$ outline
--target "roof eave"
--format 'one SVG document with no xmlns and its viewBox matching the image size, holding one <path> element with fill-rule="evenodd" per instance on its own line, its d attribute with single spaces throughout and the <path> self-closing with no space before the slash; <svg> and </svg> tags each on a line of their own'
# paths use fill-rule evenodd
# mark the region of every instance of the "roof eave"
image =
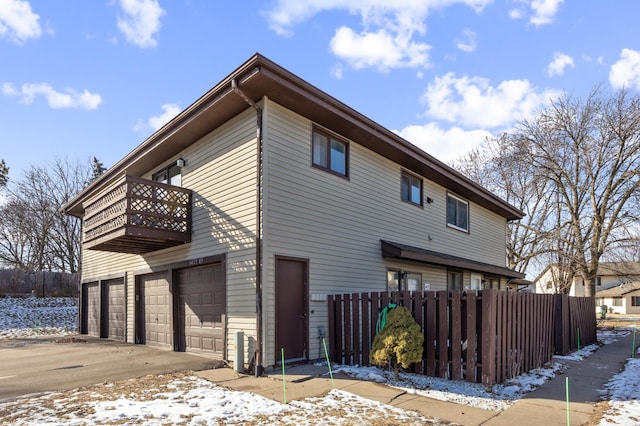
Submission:
<svg viewBox="0 0 640 426">
<path fill-rule="evenodd" d="M 83 215 L 83 200 L 125 174 L 141 175 L 192 144 L 223 123 L 247 108 L 246 102 L 233 92 L 231 81 L 236 80 L 245 93 L 256 102 L 265 96 L 321 125 L 331 129 L 425 177 L 511 221 L 523 218 L 524 213 L 409 142 L 259 54 L 256 54 L 174 118 L 88 186 L 62 208 L 65 213 L 79 217 Z"/>
</svg>

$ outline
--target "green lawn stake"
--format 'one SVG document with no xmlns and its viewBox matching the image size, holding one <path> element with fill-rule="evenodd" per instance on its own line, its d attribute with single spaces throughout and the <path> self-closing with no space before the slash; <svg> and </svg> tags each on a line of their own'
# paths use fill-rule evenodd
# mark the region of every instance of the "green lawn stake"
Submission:
<svg viewBox="0 0 640 426">
<path fill-rule="evenodd" d="M 566 377 L 566 401 L 567 421 L 567 426 L 570 426 L 570 419 L 569 400 L 569 379 L 570 378 Z"/>
<path fill-rule="evenodd" d="M 284 404 L 287 404 L 286 393 L 286 384 L 285 369 L 285 365 L 284 348 L 281 348 L 282 366 L 283 389 L 284 399 Z"/>
<path fill-rule="evenodd" d="M 325 340 L 323 337 L 323 344 L 326 358 L 330 376 L 332 385 L 332 387 L 335 391 L 334 379 L 333 378 L 331 366 L 328 354 L 328 352 Z"/>
</svg>

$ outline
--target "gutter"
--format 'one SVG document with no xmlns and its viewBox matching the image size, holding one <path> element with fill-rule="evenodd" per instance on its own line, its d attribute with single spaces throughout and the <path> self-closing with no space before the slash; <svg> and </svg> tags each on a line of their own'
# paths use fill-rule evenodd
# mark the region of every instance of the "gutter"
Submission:
<svg viewBox="0 0 640 426">
<path fill-rule="evenodd" d="M 255 377 L 261 376 L 263 372 L 263 368 L 262 313 L 262 176 L 263 154 L 263 147 L 262 122 L 263 116 L 261 108 L 240 89 L 235 78 L 231 80 L 231 84 L 233 91 L 252 107 L 256 110 L 257 132 L 257 158 L 256 177 L 257 181 L 256 196 L 256 236 L 255 240 L 256 244 L 256 337 L 255 370 Z"/>
</svg>

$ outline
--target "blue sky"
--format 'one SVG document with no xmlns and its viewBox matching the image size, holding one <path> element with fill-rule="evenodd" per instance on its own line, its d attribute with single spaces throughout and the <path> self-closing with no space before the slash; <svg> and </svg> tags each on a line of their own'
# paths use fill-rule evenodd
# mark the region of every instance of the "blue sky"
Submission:
<svg viewBox="0 0 640 426">
<path fill-rule="evenodd" d="M 185 108 L 257 51 L 445 162 L 460 156 L 487 137 L 509 129 L 519 120 L 527 118 L 563 92 L 584 98 L 598 83 L 613 89 L 624 86 L 640 91 L 640 3 L 636 0 L 601 1 L 597 0 L 264 0 L 213 1 L 203 0 L 0 0 L 0 156 L 10 168 L 10 179 L 17 179 L 30 164 L 42 165 L 57 158 L 84 159 L 96 156 L 109 168 L 181 110 Z"/>
</svg>

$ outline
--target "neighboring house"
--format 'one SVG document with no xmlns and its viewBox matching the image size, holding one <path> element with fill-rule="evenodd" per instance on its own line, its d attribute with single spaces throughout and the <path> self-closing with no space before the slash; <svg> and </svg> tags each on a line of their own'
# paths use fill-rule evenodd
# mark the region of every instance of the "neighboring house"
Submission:
<svg viewBox="0 0 640 426">
<path fill-rule="evenodd" d="M 523 216 L 522 212 L 403 139 L 257 53 L 86 188 L 63 208 L 65 212 L 83 219 L 81 306 L 81 331 L 93 335 L 178 350 L 199 352 L 230 360 L 237 358 L 236 348 L 243 348 L 244 362 L 259 370 L 279 363 L 282 347 L 287 360 L 317 359 L 328 324 L 327 294 L 394 290 L 507 288 L 508 282 L 524 275 L 506 268 L 506 224 Z M 239 331 L 245 334 L 241 346 L 234 341 Z"/>
<path fill-rule="evenodd" d="M 627 283 L 640 280 L 640 262 L 600 262 L 596 277 L 596 292 Z M 559 273 L 556 265 L 550 265 L 534 280 L 535 283 L 536 293 L 558 293 L 555 276 Z M 584 296 L 585 292 L 584 280 L 577 272 L 572 281 L 568 294 L 572 296 Z"/>
<path fill-rule="evenodd" d="M 633 282 L 620 285 L 596 292 L 596 311 L 600 311 L 600 307 L 604 305 L 608 308 L 608 312 L 619 314 L 640 314 L 640 282 Z"/>
</svg>

